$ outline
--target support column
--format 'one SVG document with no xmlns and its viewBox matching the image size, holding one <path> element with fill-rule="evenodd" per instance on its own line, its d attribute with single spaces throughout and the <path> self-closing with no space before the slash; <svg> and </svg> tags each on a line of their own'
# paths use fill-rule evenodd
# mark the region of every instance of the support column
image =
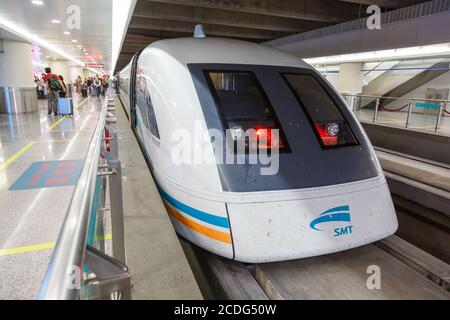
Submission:
<svg viewBox="0 0 450 320">
<path fill-rule="evenodd" d="M 0 113 L 15 114 L 34 112 L 38 111 L 38 103 L 36 87 L 34 82 L 32 60 L 30 45 L 27 43 L 15 41 L 2 40 L 4 52 L 0 54 Z"/>
<path fill-rule="evenodd" d="M 338 84 L 337 88 L 339 92 L 349 94 L 361 94 L 363 86 L 363 76 L 361 71 L 362 67 L 362 63 L 341 63 L 340 68 L 339 75 L 337 83 Z"/>
</svg>

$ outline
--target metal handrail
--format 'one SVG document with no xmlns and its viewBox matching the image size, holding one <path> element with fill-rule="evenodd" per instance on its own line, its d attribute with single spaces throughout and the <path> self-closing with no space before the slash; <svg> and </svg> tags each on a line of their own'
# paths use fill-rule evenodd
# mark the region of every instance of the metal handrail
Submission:
<svg viewBox="0 0 450 320">
<path fill-rule="evenodd" d="M 93 203 L 97 177 L 101 145 L 103 141 L 104 128 L 106 121 L 107 107 L 104 105 L 100 114 L 99 120 L 90 143 L 85 162 L 76 186 L 52 256 L 40 290 L 38 298 L 45 300 L 62 300 L 79 299 L 80 295 L 79 284 L 73 283 L 74 270 L 78 270 L 82 276 L 91 210 Z"/>
<path fill-rule="evenodd" d="M 343 93 L 342 96 L 347 96 L 369 98 L 374 98 L 374 99 L 378 98 L 383 99 L 387 99 L 411 101 L 421 101 L 438 102 L 442 102 L 446 103 L 450 102 L 450 100 L 438 99 L 415 98 L 403 98 L 399 97 L 383 96 L 370 95 L 356 94 L 349 94 Z"/>
<path fill-rule="evenodd" d="M 356 98 L 370 98 L 375 100 L 375 108 L 372 123 L 376 123 L 377 121 L 379 110 L 381 107 L 381 100 L 384 99 L 402 101 L 408 101 L 407 105 L 398 110 L 405 108 L 404 107 L 408 106 L 407 116 L 405 126 L 405 128 L 408 128 L 410 124 L 410 119 L 412 115 L 414 102 L 417 101 L 429 102 L 438 103 L 439 105 L 438 111 L 434 128 L 435 134 L 439 130 L 443 114 L 443 113 L 449 113 L 446 109 L 448 104 L 450 100 L 439 99 L 409 98 L 405 98 L 385 96 L 380 96 L 357 94 L 347 94 L 343 93 L 342 96 L 345 97 L 351 97 L 353 102 L 351 106 L 353 111 L 355 111 L 354 105 L 353 103 Z"/>
</svg>

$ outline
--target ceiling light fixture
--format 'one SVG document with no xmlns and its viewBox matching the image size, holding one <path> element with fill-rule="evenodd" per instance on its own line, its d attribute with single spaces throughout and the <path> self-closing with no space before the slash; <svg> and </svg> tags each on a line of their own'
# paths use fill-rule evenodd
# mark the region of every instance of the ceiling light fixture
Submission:
<svg viewBox="0 0 450 320">
<path fill-rule="evenodd" d="M 37 5 L 42 5 L 45 3 L 41 0 L 32 0 L 32 2 L 31 0 L 32 4 Z"/>
<path fill-rule="evenodd" d="M 64 35 L 69 35 L 72 33 L 68 31 L 66 31 L 65 30 Z"/>
<path fill-rule="evenodd" d="M 54 19 L 50 21 L 54 24 L 59 24 L 60 22 L 60 20 Z"/>
<path fill-rule="evenodd" d="M 72 40 L 73 43 L 77 43 L 78 41 L 75 39 Z"/>
</svg>

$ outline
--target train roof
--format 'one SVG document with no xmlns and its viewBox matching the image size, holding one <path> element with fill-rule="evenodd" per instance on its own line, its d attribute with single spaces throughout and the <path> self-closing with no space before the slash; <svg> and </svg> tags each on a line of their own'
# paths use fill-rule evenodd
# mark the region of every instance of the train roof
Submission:
<svg viewBox="0 0 450 320">
<path fill-rule="evenodd" d="M 238 64 L 271 65 L 307 68 L 311 67 L 300 59 L 294 56 L 272 48 L 250 42 L 221 38 L 208 38 L 187 38 L 169 39 L 157 41 L 148 46 L 146 49 L 156 48 L 164 51 L 177 60 L 184 64 L 195 63 L 215 63 Z"/>
</svg>

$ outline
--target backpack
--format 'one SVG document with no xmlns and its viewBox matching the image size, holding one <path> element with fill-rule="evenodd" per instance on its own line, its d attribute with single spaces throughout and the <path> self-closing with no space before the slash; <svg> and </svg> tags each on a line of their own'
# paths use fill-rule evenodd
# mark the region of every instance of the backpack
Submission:
<svg viewBox="0 0 450 320">
<path fill-rule="evenodd" d="M 52 90 L 53 91 L 58 92 L 56 91 L 61 91 L 62 89 L 57 79 L 53 77 L 49 77 L 48 82 L 49 86 Z"/>
</svg>

